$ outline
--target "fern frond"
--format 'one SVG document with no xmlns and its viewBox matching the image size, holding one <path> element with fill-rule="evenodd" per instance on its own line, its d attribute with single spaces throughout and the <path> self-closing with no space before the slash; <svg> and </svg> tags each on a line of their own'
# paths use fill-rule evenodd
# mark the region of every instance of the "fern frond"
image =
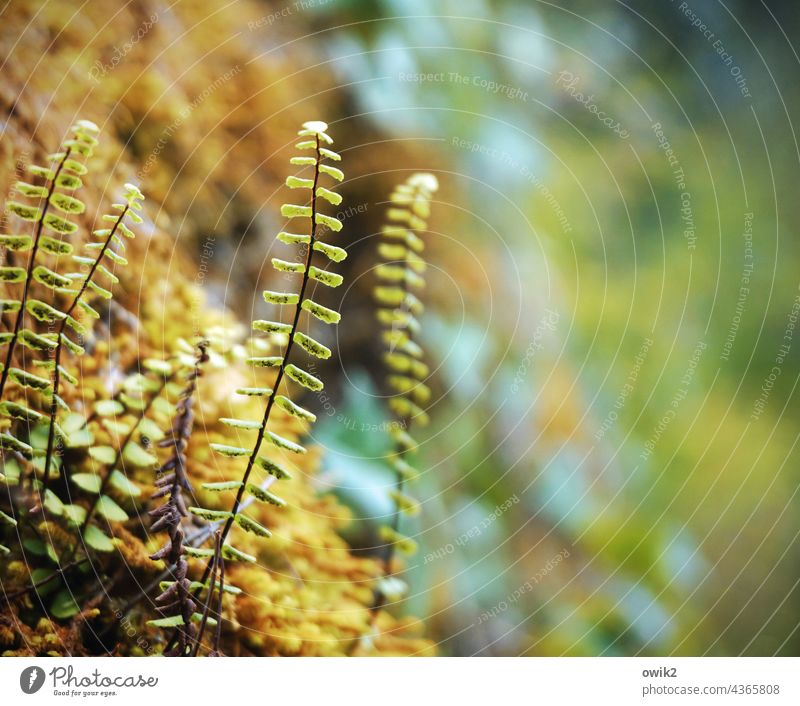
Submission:
<svg viewBox="0 0 800 706">
<path fill-rule="evenodd" d="M 290 361 L 297 348 L 314 358 L 328 358 L 331 350 L 300 328 L 301 315 L 304 311 L 326 324 L 338 323 L 340 314 L 313 301 L 310 295 L 311 281 L 337 287 L 343 278 L 314 263 L 314 255 L 323 255 L 327 261 L 340 262 L 346 255 L 344 249 L 319 241 L 319 227 L 334 232 L 341 230 L 341 222 L 321 212 L 322 202 L 337 204 L 341 199 L 322 181 L 331 178 L 339 182 L 343 176 L 340 170 L 326 169 L 326 160 L 340 160 L 340 156 L 324 146 L 333 144 L 325 123 L 314 121 L 304 124 L 298 134 L 303 139 L 295 146 L 300 150 L 313 152 L 313 156 L 292 157 L 291 164 L 312 168 L 313 174 L 306 176 L 289 176 L 286 181 L 286 186 L 301 195 L 297 203 L 284 204 L 280 210 L 283 215 L 302 224 L 303 234 L 283 231 L 276 238 L 283 243 L 301 246 L 301 260 L 291 262 L 276 257 L 271 261 L 278 272 L 298 276 L 298 288 L 289 292 L 268 290 L 263 293 L 265 301 L 284 310 L 291 308 L 290 322 L 259 320 L 252 322 L 256 332 L 285 335 L 283 355 L 250 358 L 249 363 L 256 368 L 268 367 L 275 370 L 275 382 L 268 387 L 239 388 L 237 394 L 263 396 L 266 400 L 261 422 L 224 418 L 220 421 L 227 426 L 255 434 L 255 441 L 243 446 L 212 444 L 214 452 L 230 458 L 248 458 L 240 480 L 224 489 L 237 490 L 233 504 L 214 519 L 223 522 L 220 538 L 221 553 L 228 559 L 249 561 L 253 558 L 241 552 L 227 541 L 233 525 L 263 537 L 270 537 L 270 531 L 243 513 L 250 500 L 282 507 L 285 501 L 267 489 L 268 483 L 254 483 L 251 478 L 254 470 L 259 469 L 273 479 L 287 479 L 291 475 L 282 465 L 262 454 L 262 446 L 265 441 L 279 450 L 302 455 L 306 451 L 303 446 L 268 429 L 271 413 L 276 406 L 288 414 L 312 422 L 316 417 L 279 390 L 286 379 L 302 390 L 319 391 L 324 387 L 322 381 L 303 367 Z M 201 583 L 205 583 L 214 572 L 212 559 L 207 566 Z M 192 508 L 192 512 L 206 518 L 212 517 L 205 508 Z"/>
<path fill-rule="evenodd" d="M 201 341 L 197 347 L 197 354 L 178 403 L 170 434 L 157 445 L 164 447 L 172 447 L 173 451 L 169 458 L 159 469 L 153 499 L 167 498 L 163 504 L 148 512 L 154 520 L 150 532 L 167 531 L 169 539 L 151 558 L 155 560 L 164 560 L 172 568 L 172 580 L 162 583 L 161 592 L 155 599 L 160 613 L 165 617 L 148 623 L 157 627 L 163 627 L 166 619 L 176 630 L 173 647 L 167 654 L 172 655 L 188 655 L 196 635 L 196 629 L 192 622 L 195 618 L 197 605 L 192 596 L 192 586 L 187 576 L 188 568 L 184 546 L 184 532 L 181 520 L 188 515 L 182 491 L 191 491 L 191 485 L 186 472 L 186 453 L 194 422 L 193 404 L 197 387 L 197 380 L 202 374 L 202 366 L 208 361 L 207 342 Z"/>
<path fill-rule="evenodd" d="M 85 209 L 83 202 L 65 191 L 74 191 L 82 185 L 81 175 L 86 174 L 87 168 L 83 160 L 88 159 L 97 143 L 96 135 L 100 131 L 95 124 L 86 120 L 79 120 L 71 129 L 71 136 L 63 141 L 60 152 L 50 155 L 51 167 L 31 166 L 27 169 L 34 177 L 42 180 L 42 184 L 17 183 L 17 192 L 32 203 L 22 203 L 12 200 L 6 201 L 6 211 L 32 226 L 33 235 L 13 234 L 5 237 L 4 243 L 12 249 L 29 253 L 26 268 L 12 267 L 0 267 L 0 278 L 10 284 L 23 283 L 23 289 L 19 299 L 14 300 L 16 315 L 11 335 L 0 338 L 0 345 L 6 345 L 7 349 L 0 377 L 0 399 L 3 399 L 18 341 L 24 345 L 40 341 L 35 333 L 22 327 L 33 280 L 54 288 L 62 281 L 49 270 L 36 268 L 37 256 L 41 247 L 47 252 L 61 247 L 54 244 L 61 241 L 62 236 L 74 233 L 78 227 L 68 217 L 82 213 Z M 47 345 L 33 346 L 35 350 L 47 350 Z M 45 231 L 52 232 L 55 236 L 48 235 Z"/>
<path fill-rule="evenodd" d="M 126 216 L 133 222 L 141 222 L 141 217 L 136 212 L 141 210 L 144 197 L 136 185 L 126 184 L 123 202 L 112 204 L 118 214 L 110 217 L 111 228 L 93 231 L 97 241 L 86 244 L 86 249 L 91 253 L 89 257 L 73 255 L 73 261 L 82 267 L 81 271 L 68 274 L 64 279 L 68 285 L 59 289 L 60 293 L 71 295 L 71 300 L 62 312 L 37 301 L 41 308 L 40 315 L 49 317 L 48 323 L 60 322 L 56 335 L 56 346 L 53 356 L 52 401 L 50 409 L 50 423 L 43 482 L 43 489 L 47 491 L 53 454 L 60 387 L 62 378 L 72 381 L 76 379 L 67 373 L 62 365 L 62 355 L 65 347 L 72 352 L 83 351 L 82 346 L 71 338 L 67 327 L 80 336 L 86 335 L 88 329 L 73 316 L 80 310 L 93 318 L 99 316 L 89 302 L 93 295 L 108 299 L 112 293 L 98 285 L 95 278 L 101 277 L 113 284 L 119 281 L 105 264 L 124 266 L 128 263 L 122 254 L 125 246 L 118 233 L 122 233 L 129 239 L 135 235 L 125 222 Z"/>
<path fill-rule="evenodd" d="M 419 474 L 408 461 L 418 446 L 410 432 L 412 425 L 424 426 L 429 420 L 423 406 L 430 400 L 430 389 L 424 384 L 430 370 L 422 360 L 423 351 L 414 339 L 420 329 L 418 318 L 424 309 L 423 304 L 414 292 L 424 289 L 425 262 L 420 255 L 425 246 L 420 234 L 427 228 L 431 199 L 438 186 L 436 178 L 428 173 L 416 173 L 393 191 L 387 213 L 387 224 L 382 230 L 382 239 L 378 246 L 378 255 L 382 262 L 375 270 L 379 283 L 374 289 L 374 298 L 377 304 L 376 317 L 383 330 L 382 337 L 386 346 L 383 358 L 387 371 L 386 383 L 392 392 L 388 405 L 394 416 L 390 429 L 392 448 L 389 461 L 395 473 L 395 484 L 389 495 L 395 509 L 390 526 L 381 527 L 381 537 L 384 542 L 384 579 L 376 588 L 375 611 L 387 601 L 399 595 L 400 580 L 391 576 L 394 552 L 413 553 L 417 544 L 399 531 L 400 515 L 413 516 L 419 512 L 419 503 L 405 492 L 405 485 Z"/>
</svg>

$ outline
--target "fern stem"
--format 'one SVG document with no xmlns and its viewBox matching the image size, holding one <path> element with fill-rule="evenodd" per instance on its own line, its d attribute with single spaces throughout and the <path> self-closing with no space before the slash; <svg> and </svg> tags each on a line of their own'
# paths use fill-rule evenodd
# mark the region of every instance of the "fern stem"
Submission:
<svg viewBox="0 0 800 706">
<path fill-rule="evenodd" d="M 121 222 L 129 210 L 129 206 L 127 204 L 113 226 L 79 291 L 73 300 L 61 322 L 57 336 L 57 344 L 54 356 L 53 396 L 49 412 L 49 425 L 43 484 L 41 494 L 43 498 L 48 488 L 55 436 L 55 424 L 58 406 L 57 401 L 60 385 L 60 364 L 63 347 L 63 338 L 68 320 L 85 293 Z"/>
<path fill-rule="evenodd" d="M 214 591 L 217 584 L 217 571 L 219 564 L 222 560 L 222 536 L 219 531 L 217 534 L 214 553 L 211 560 L 211 567 L 208 593 L 204 607 L 201 621 L 193 650 L 190 656 L 194 657 L 198 654 L 209 616 Z"/>
<path fill-rule="evenodd" d="M 36 225 L 35 237 L 30 256 L 28 260 L 26 276 L 19 309 L 16 318 L 12 337 L 9 342 L 4 366 L 0 378 L 0 399 L 2 399 L 16 346 L 20 329 L 23 321 L 32 278 L 32 274 L 38 250 L 45 219 L 50 203 L 50 199 L 54 192 L 57 180 L 72 149 L 67 147 L 49 184 L 42 211 Z"/>
<path fill-rule="evenodd" d="M 266 406 L 265 412 L 260 426 L 254 448 L 251 454 L 233 505 L 231 513 L 224 526 L 221 536 L 223 545 L 232 527 L 239 509 L 246 486 L 257 459 L 277 393 L 284 375 L 294 343 L 294 336 L 297 331 L 302 310 L 301 306 L 310 280 L 309 272 L 313 257 L 313 247 L 316 241 L 317 189 L 320 172 L 320 164 L 322 157 L 320 153 L 320 137 L 316 134 L 316 160 L 311 203 L 311 220 L 310 237 L 303 276 L 297 305 L 282 362 L 278 369 L 275 382 Z M 203 584 L 210 569 L 210 564 L 204 574 Z"/>
</svg>

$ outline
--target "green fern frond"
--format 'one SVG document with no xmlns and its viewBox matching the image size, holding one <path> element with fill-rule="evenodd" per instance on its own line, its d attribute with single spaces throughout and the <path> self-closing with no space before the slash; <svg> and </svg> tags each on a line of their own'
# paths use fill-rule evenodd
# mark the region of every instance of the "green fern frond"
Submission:
<svg viewBox="0 0 800 706">
<path fill-rule="evenodd" d="M 332 287 L 342 283 L 342 277 L 323 268 L 329 262 L 339 262 L 346 257 L 345 249 L 319 240 L 320 228 L 333 232 L 341 231 L 341 222 L 321 212 L 322 203 L 338 205 L 342 199 L 329 187 L 344 177 L 340 170 L 328 168 L 325 162 L 340 159 L 339 155 L 324 146 L 333 144 L 324 122 L 312 121 L 304 124 L 298 134 L 303 139 L 295 146 L 314 155 L 290 158 L 291 164 L 311 168 L 308 174 L 287 177 L 286 186 L 301 197 L 294 203 L 283 204 L 280 213 L 300 224 L 300 233 L 281 231 L 276 238 L 281 242 L 300 247 L 300 261 L 291 261 L 275 258 L 271 261 L 278 272 L 297 277 L 299 283 L 289 291 L 266 290 L 263 295 L 266 302 L 289 312 L 288 323 L 278 320 L 255 320 L 252 325 L 253 331 L 285 337 L 283 355 L 251 358 L 247 361 L 255 368 L 272 368 L 276 373 L 271 386 L 239 388 L 237 394 L 265 397 L 264 415 L 260 421 L 226 418 L 220 420 L 222 424 L 256 436 L 254 442 L 245 445 L 212 444 L 212 449 L 223 457 L 247 459 L 240 481 L 207 486 L 212 490 L 236 490 L 235 500 L 228 510 L 215 510 L 198 507 L 190 510 L 199 516 L 221 522 L 221 550 L 228 559 L 249 561 L 253 558 L 243 554 L 227 541 L 233 525 L 263 537 L 269 537 L 271 532 L 243 513 L 250 500 L 282 507 L 286 502 L 267 488 L 272 481 L 290 478 L 292 474 L 280 464 L 263 453 L 264 441 L 279 450 L 301 455 L 307 451 L 303 446 L 268 429 L 271 413 L 275 407 L 292 416 L 311 422 L 317 417 L 280 391 L 285 380 L 302 390 L 320 391 L 324 384 L 303 365 L 293 362 L 292 356 L 298 349 L 312 358 L 329 358 L 332 354 L 330 349 L 307 332 L 300 330 L 301 313 L 306 312 L 313 318 L 327 324 L 338 323 L 338 313 L 313 301 L 310 294 L 312 280 Z M 257 468 L 266 474 L 263 483 L 253 482 L 253 473 Z M 212 570 L 210 562 L 201 583 L 206 582 Z M 326 260 L 315 264 L 314 254 Z"/>
<path fill-rule="evenodd" d="M 96 135 L 100 131 L 95 124 L 86 120 L 79 120 L 70 130 L 71 136 L 63 141 L 60 152 L 50 155 L 51 167 L 32 165 L 27 169 L 33 177 L 42 180 L 42 184 L 31 184 L 21 181 L 17 182 L 16 189 L 20 196 L 29 199 L 32 203 L 22 203 L 12 200 L 6 201 L 6 211 L 31 226 L 33 234 L 11 234 L 4 237 L 3 244 L 13 250 L 29 253 L 26 267 L 0 267 L 0 279 L 10 284 L 23 283 L 23 289 L 19 299 L 11 300 L 18 304 L 11 334 L 0 339 L 0 345 L 7 345 L 7 350 L 0 377 L 0 399 L 4 399 L 5 390 L 17 343 L 38 341 L 33 332 L 22 338 L 23 322 L 33 281 L 37 281 L 49 287 L 64 283 L 51 270 L 35 268 L 40 247 L 48 253 L 57 247 L 53 244 L 77 230 L 77 225 L 68 218 L 84 212 L 85 204 L 66 190 L 74 192 L 82 183 L 80 176 L 88 172 L 83 160 L 88 159 L 97 143 Z M 46 346 L 37 349 L 45 350 Z"/>
<path fill-rule="evenodd" d="M 425 248 L 420 234 L 427 228 L 431 199 L 438 186 L 436 178 L 428 173 L 416 173 L 392 192 L 378 252 L 381 263 L 375 270 L 378 285 L 373 290 L 377 306 L 376 317 L 383 329 L 382 338 L 387 347 L 383 357 L 387 372 L 386 383 L 392 392 L 388 404 L 394 418 L 391 428 L 392 451 L 388 459 L 395 473 L 395 484 L 389 495 L 395 509 L 391 525 L 381 527 L 381 537 L 384 542 L 384 577 L 394 579 L 391 585 L 392 596 L 398 594 L 399 579 L 390 577 L 395 550 L 408 554 L 416 552 L 416 543 L 399 531 L 400 515 L 411 517 L 419 513 L 419 502 L 405 492 L 405 485 L 419 474 L 409 461 L 418 445 L 410 432 L 412 425 L 423 426 L 430 421 L 424 407 L 430 398 L 430 390 L 424 382 L 430 370 L 422 360 L 423 351 L 415 339 L 421 328 L 418 318 L 425 308 L 416 293 L 424 288 L 425 263 L 420 254 Z M 379 609 L 389 597 L 381 582 L 376 588 L 375 610 Z"/>
<path fill-rule="evenodd" d="M 48 317 L 48 323 L 60 322 L 56 336 L 57 343 L 53 356 L 52 401 L 50 411 L 50 424 L 43 482 L 44 490 L 48 487 L 51 461 L 54 450 L 57 406 L 62 378 L 70 382 L 75 380 L 74 376 L 64 374 L 65 370 L 61 363 L 64 348 L 74 353 L 82 350 L 82 346 L 71 338 L 68 328 L 83 338 L 89 330 L 72 315 L 81 311 L 96 319 L 99 315 L 89 302 L 93 296 L 109 299 L 113 294 L 99 285 L 95 279 L 99 277 L 113 285 L 120 280 L 107 268 L 106 263 L 113 267 L 128 264 L 123 255 L 125 245 L 117 233 L 122 233 L 129 238 L 134 238 L 134 233 L 125 223 L 126 216 L 133 221 L 141 220 L 136 211 L 140 210 L 144 196 L 135 185 L 125 184 L 123 202 L 112 205 L 119 213 L 111 217 L 111 228 L 96 230 L 93 234 L 97 240 L 86 245 L 89 256 L 72 255 L 73 262 L 81 267 L 80 271 L 70 273 L 62 279 L 68 283 L 57 290 L 72 297 L 62 312 L 38 301 L 40 316 Z"/>
</svg>

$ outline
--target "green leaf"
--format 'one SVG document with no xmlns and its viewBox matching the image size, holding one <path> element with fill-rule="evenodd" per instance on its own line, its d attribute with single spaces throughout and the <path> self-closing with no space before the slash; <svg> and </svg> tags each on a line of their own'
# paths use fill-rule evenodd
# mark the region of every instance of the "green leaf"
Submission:
<svg viewBox="0 0 800 706">
<path fill-rule="evenodd" d="M 319 225 L 321 225 L 329 229 L 334 232 L 338 232 L 342 230 L 343 224 L 337 218 L 328 216 L 324 214 L 318 213 L 315 216 L 315 222 Z"/>
<path fill-rule="evenodd" d="M 98 416 L 105 417 L 112 417 L 120 415 L 125 412 L 125 408 L 118 400 L 101 400 L 94 403 L 94 411 Z"/>
<path fill-rule="evenodd" d="M 52 323 L 63 320 L 67 315 L 46 303 L 35 299 L 29 299 L 26 305 L 26 310 L 36 319 L 41 322 L 48 323 Z"/>
<path fill-rule="evenodd" d="M 216 510 L 193 506 L 188 508 L 188 511 L 194 515 L 210 521 L 218 521 L 230 518 L 232 514 L 230 511 Z"/>
<path fill-rule="evenodd" d="M 313 179 L 300 178 L 293 176 L 289 176 L 286 180 L 286 185 L 290 188 L 300 188 L 309 189 L 313 188 L 314 183 Z"/>
<path fill-rule="evenodd" d="M 293 364 L 290 364 L 285 367 L 285 372 L 288 377 L 298 384 L 312 391 L 320 391 L 324 388 L 322 381 L 309 373 L 299 368 Z"/>
<path fill-rule="evenodd" d="M 236 418 L 220 418 L 220 422 L 225 425 L 234 428 L 249 430 L 258 430 L 261 426 L 261 422 L 257 421 L 234 419 Z"/>
<path fill-rule="evenodd" d="M 44 506 L 51 514 L 58 516 L 62 516 L 64 511 L 64 505 L 58 496 L 49 489 L 47 489 L 45 493 Z"/>
<path fill-rule="evenodd" d="M 303 206 L 292 204 L 283 204 L 281 207 L 281 215 L 287 218 L 301 217 L 308 218 L 312 217 L 312 208 L 309 206 Z"/>
<path fill-rule="evenodd" d="M 73 483 L 85 491 L 94 494 L 98 494 L 102 486 L 102 478 L 98 475 L 90 473 L 77 473 L 70 476 Z"/>
<path fill-rule="evenodd" d="M 283 395 L 277 395 L 274 402 L 282 409 L 293 416 L 312 422 L 316 421 L 316 416 L 309 411 L 298 405 Z"/>
<path fill-rule="evenodd" d="M 4 512 L 0 510 L 0 520 L 6 524 L 16 527 L 18 522 L 12 517 Z"/>
<path fill-rule="evenodd" d="M 113 470 L 109 478 L 109 481 L 111 485 L 125 495 L 132 497 L 139 497 L 142 492 L 138 485 L 129 480 L 125 474 L 119 470 Z"/>
<path fill-rule="evenodd" d="M 322 198 L 334 205 L 339 205 L 342 201 L 342 196 L 339 194 L 329 190 L 326 188 L 319 186 L 316 191 L 317 196 Z"/>
<path fill-rule="evenodd" d="M 308 451 L 301 445 L 291 441 L 271 431 L 267 431 L 266 435 L 272 444 L 278 447 L 296 454 L 304 454 Z"/>
<path fill-rule="evenodd" d="M 0 449 L 16 452 L 28 458 L 32 457 L 33 451 L 31 446 L 19 440 L 4 431 L 3 433 L 0 433 Z"/>
<path fill-rule="evenodd" d="M 234 561 L 238 561 L 250 563 L 255 563 L 256 559 L 255 557 L 239 550 L 228 544 L 224 544 L 222 548 L 222 553 L 225 559 Z"/>
<path fill-rule="evenodd" d="M 296 234 L 280 231 L 277 236 L 278 240 L 287 244 L 304 244 L 310 242 L 310 234 Z"/>
<path fill-rule="evenodd" d="M 234 490 L 236 490 L 243 485 L 241 481 L 224 481 L 220 482 L 201 483 L 201 487 L 212 492 L 220 492 Z"/>
<path fill-rule="evenodd" d="M 0 247 L 4 247 L 9 250 L 21 252 L 27 251 L 31 249 L 33 242 L 32 238 L 27 235 L 21 234 L 19 235 L 0 235 Z"/>
<path fill-rule="evenodd" d="M 327 287 L 337 287 L 344 281 L 344 277 L 333 272 L 329 272 L 326 270 L 321 270 L 313 265 L 308 268 L 308 276 Z"/>
<path fill-rule="evenodd" d="M 43 221 L 44 226 L 57 233 L 64 235 L 70 235 L 76 232 L 78 228 L 77 225 L 64 218 L 49 213 L 44 216 Z"/>
<path fill-rule="evenodd" d="M 181 626 L 185 624 L 182 615 L 176 615 L 167 617 L 149 620 L 148 620 L 146 624 L 151 627 L 162 628 L 173 628 Z"/>
<path fill-rule="evenodd" d="M 41 391 L 49 388 L 51 384 L 49 379 L 34 375 L 18 368 L 9 368 L 8 372 L 8 376 L 17 383 L 22 386 Z"/>
<path fill-rule="evenodd" d="M 336 180 L 341 182 L 344 178 L 344 173 L 339 169 L 335 167 L 325 164 L 320 164 L 319 171 L 326 174 L 330 176 Z"/>
<path fill-rule="evenodd" d="M 285 500 L 265 489 L 251 483 L 249 483 L 246 487 L 247 492 L 259 501 L 274 505 L 279 507 L 283 507 L 287 504 Z"/>
<path fill-rule="evenodd" d="M 301 303 L 301 308 L 307 311 L 317 318 L 325 323 L 332 324 L 338 323 L 341 319 L 340 313 L 318 304 L 310 299 L 306 299 Z"/>
<path fill-rule="evenodd" d="M 57 619 L 64 620 L 68 619 L 80 612 L 80 608 L 76 602 L 71 592 L 67 589 L 63 589 L 56 594 L 50 607 L 50 614 Z"/>
<path fill-rule="evenodd" d="M 2 266 L 0 269 L 0 281 L 10 284 L 24 282 L 26 278 L 27 274 L 24 268 L 12 266 Z"/>
<path fill-rule="evenodd" d="M 250 357 L 246 359 L 247 363 L 256 367 L 280 367 L 284 360 L 282 356 L 269 356 L 265 357 Z"/>
<path fill-rule="evenodd" d="M 48 335 L 39 335 L 28 329 L 22 329 L 18 335 L 18 339 L 21 344 L 33 350 L 40 351 L 53 351 L 57 346 L 56 341 Z"/>
<path fill-rule="evenodd" d="M 16 419 L 36 424 L 45 422 L 47 418 L 45 415 L 35 410 L 33 410 L 17 402 L 8 401 L 0 404 L 0 414 Z"/>
<path fill-rule="evenodd" d="M 85 508 L 81 506 L 73 504 L 65 504 L 63 508 L 63 514 L 67 521 L 77 527 L 82 526 L 87 516 L 87 512 Z"/>
<path fill-rule="evenodd" d="M 335 161 L 341 161 L 341 156 L 337 153 L 332 151 L 326 148 L 321 147 L 319 151 L 321 156 Z"/>
<path fill-rule="evenodd" d="M 291 474 L 278 464 L 264 457 L 258 457 L 255 462 L 263 469 L 278 479 L 291 479 Z"/>
<path fill-rule="evenodd" d="M 101 495 L 97 502 L 96 508 L 97 512 L 111 522 L 123 522 L 130 518 L 127 514 L 113 499 L 105 495 Z"/>
<path fill-rule="evenodd" d="M 41 215 L 40 209 L 35 207 L 13 201 L 8 201 L 6 204 L 6 211 L 15 215 L 24 220 L 32 222 L 37 222 Z"/>
<path fill-rule="evenodd" d="M 311 337 L 299 331 L 296 331 L 293 337 L 295 342 L 303 348 L 308 353 L 320 359 L 328 359 L 331 355 L 331 350 Z"/>
<path fill-rule="evenodd" d="M 84 541 L 86 545 L 97 551 L 106 553 L 114 551 L 115 547 L 113 540 L 97 527 L 93 525 L 89 525 L 84 534 Z"/>
<path fill-rule="evenodd" d="M 40 249 L 54 255 L 68 255 L 72 253 L 73 249 L 73 245 L 65 241 L 56 239 L 45 235 L 40 236 Z"/>
<path fill-rule="evenodd" d="M 130 441 L 126 445 L 123 451 L 122 456 L 124 462 L 135 467 L 149 467 L 158 463 L 157 457 L 147 451 L 134 441 Z"/>
<path fill-rule="evenodd" d="M 292 330 L 292 326 L 289 324 L 285 324 L 277 322 L 264 320 L 255 320 L 252 324 L 253 330 L 269 333 L 275 333 L 290 334 Z"/>
<path fill-rule="evenodd" d="M 190 557 L 195 558 L 209 558 L 213 556 L 215 552 L 215 549 L 205 548 L 198 548 L 185 545 L 184 548 L 184 554 Z"/>
<path fill-rule="evenodd" d="M 213 451 L 222 455 L 229 457 L 235 457 L 248 456 L 252 451 L 245 448 L 216 443 L 211 443 L 210 446 Z"/>
<path fill-rule="evenodd" d="M 34 185 L 21 181 L 17 181 L 14 186 L 14 189 L 22 195 L 29 198 L 41 198 L 47 196 L 48 191 L 46 187 Z"/>
<path fill-rule="evenodd" d="M 291 262 L 283 260 L 279 258 L 272 258 L 272 264 L 275 269 L 282 272 L 299 273 L 305 272 L 305 264 L 301 262 Z"/>
<path fill-rule="evenodd" d="M 272 536 L 272 533 L 264 526 L 252 519 L 242 514 L 237 514 L 235 518 L 236 523 L 244 530 L 255 534 L 259 536 L 268 538 Z"/>
<path fill-rule="evenodd" d="M 33 279 L 51 289 L 56 289 L 67 288 L 73 282 L 68 278 L 60 275 L 54 272 L 45 266 L 39 265 L 33 269 Z"/>
<path fill-rule="evenodd" d="M 335 246 L 319 241 L 315 241 L 313 248 L 313 250 L 320 252 L 327 256 L 331 260 L 338 263 L 344 260 L 347 256 L 347 252 L 343 248 Z"/>
<path fill-rule="evenodd" d="M 50 204 L 51 204 L 63 213 L 74 214 L 82 214 L 85 210 L 85 204 L 77 198 L 58 192 L 54 192 L 49 199 Z"/>
<path fill-rule="evenodd" d="M 287 304 L 297 304 L 299 301 L 299 295 L 295 293 L 274 292 L 266 289 L 263 293 L 263 298 L 267 303 L 280 304 L 282 305 Z"/>
</svg>

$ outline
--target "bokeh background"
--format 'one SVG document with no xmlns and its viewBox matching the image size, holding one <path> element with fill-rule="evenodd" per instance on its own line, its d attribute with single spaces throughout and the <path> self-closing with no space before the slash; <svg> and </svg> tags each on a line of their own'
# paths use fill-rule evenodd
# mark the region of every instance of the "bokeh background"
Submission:
<svg viewBox="0 0 800 706">
<path fill-rule="evenodd" d="M 444 0 L 313 0 L 91 3 L 25 0 L 3 9 L 3 159 L 29 144 L 54 144 L 76 114 L 94 119 L 123 146 L 118 165 L 148 193 L 156 225 L 173 239 L 151 251 L 208 291 L 209 304 L 244 320 L 262 313 L 259 290 L 269 285 L 288 157 L 299 122 L 318 118 L 329 122 L 347 170 L 342 211 L 348 284 L 335 294 L 345 316 L 313 440 L 324 449 L 318 492 L 336 494 L 353 512 L 345 535 L 355 551 L 370 554 L 388 507 L 382 372 L 370 298 L 375 244 L 390 188 L 414 170 L 432 171 L 441 184 L 427 236 L 430 269 L 422 337 L 432 372 L 432 423 L 421 435 L 420 517 L 405 528 L 421 545 L 404 572 L 412 591 L 393 611 L 419 615 L 442 655 L 799 654 L 800 650 L 800 564 L 797 444 L 800 334 L 798 93 L 800 8 L 789 0 L 642 1 Z"/>
</svg>

